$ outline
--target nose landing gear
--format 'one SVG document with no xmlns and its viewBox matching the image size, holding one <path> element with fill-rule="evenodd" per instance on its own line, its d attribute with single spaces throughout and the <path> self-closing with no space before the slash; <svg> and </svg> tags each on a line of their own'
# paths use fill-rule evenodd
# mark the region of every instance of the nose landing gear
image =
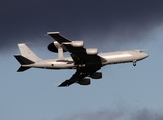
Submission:
<svg viewBox="0 0 163 120">
<path fill-rule="evenodd" d="M 133 61 L 133 66 L 136 66 L 136 60 Z"/>
</svg>

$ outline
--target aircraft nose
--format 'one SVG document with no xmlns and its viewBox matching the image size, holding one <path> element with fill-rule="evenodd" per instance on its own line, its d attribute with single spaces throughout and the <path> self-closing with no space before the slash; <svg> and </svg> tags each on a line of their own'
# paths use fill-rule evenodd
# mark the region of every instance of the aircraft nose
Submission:
<svg viewBox="0 0 163 120">
<path fill-rule="evenodd" d="M 149 56 L 150 55 L 144 52 L 140 55 L 144 58 L 145 58 Z"/>
</svg>

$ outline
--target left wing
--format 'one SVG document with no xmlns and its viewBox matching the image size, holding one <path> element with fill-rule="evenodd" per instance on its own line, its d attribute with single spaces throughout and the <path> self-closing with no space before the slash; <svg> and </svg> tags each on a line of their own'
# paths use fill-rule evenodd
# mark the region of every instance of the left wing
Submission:
<svg viewBox="0 0 163 120">
<path fill-rule="evenodd" d="M 77 70 L 75 74 L 68 80 L 65 81 L 58 86 L 59 87 L 63 87 L 68 86 L 74 83 L 76 83 L 81 80 L 87 76 L 87 74 L 82 74 L 82 76 L 80 70 Z"/>
<path fill-rule="evenodd" d="M 77 68 L 76 73 L 68 80 L 67 80 L 58 86 L 68 86 L 76 82 L 78 82 L 82 81 L 85 77 L 89 76 L 94 73 L 100 69 L 101 69 L 102 64 L 101 61 L 101 57 L 96 54 L 87 54 L 86 50 L 83 46 L 77 47 L 75 45 L 75 47 L 70 43 L 73 42 L 69 40 L 60 35 L 59 36 L 59 32 L 50 32 L 46 33 L 49 35 L 53 38 L 65 48 L 63 49 L 65 49 L 71 53 L 72 54 L 70 54 L 75 63 L 75 64 Z"/>
</svg>

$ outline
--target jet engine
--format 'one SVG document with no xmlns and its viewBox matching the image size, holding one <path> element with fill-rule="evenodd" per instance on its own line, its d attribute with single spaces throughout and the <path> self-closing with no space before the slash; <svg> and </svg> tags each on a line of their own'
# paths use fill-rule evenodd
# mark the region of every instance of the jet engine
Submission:
<svg viewBox="0 0 163 120">
<path fill-rule="evenodd" d="M 50 43 L 47 48 L 48 48 L 49 51 L 58 53 L 58 49 L 63 47 L 60 45 L 62 44 L 60 44 L 56 41 L 51 43 Z M 65 48 L 64 50 L 63 48 L 63 52 L 66 52 Z"/>
<path fill-rule="evenodd" d="M 89 76 L 93 79 L 101 79 L 102 77 L 102 73 L 100 72 L 96 72 L 93 74 Z"/>
<path fill-rule="evenodd" d="M 83 47 L 84 46 L 84 42 L 82 41 L 72 41 L 73 48 L 74 47 Z"/>
<path fill-rule="evenodd" d="M 70 42 L 64 42 L 61 44 L 65 45 L 63 44 L 67 45 L 65 44 L 69 45 L 72 45 L 74 47 L 83 47 L 84 46 L 84 42 L 82 41 L 74 41 Z"/>
<path fill-rule="evenodd" d="M 91 81 L 90 83 L 90 79 L 86 78 L 83 79 L 77 82 L 78 84 L 83 85 L 90 85 Z"/>
<path fill-rule="evenodd" d="M 94 55 L 98 54 L 98 49 L 86 49 L 86 53 L 89 55 Z"/>
</svg>

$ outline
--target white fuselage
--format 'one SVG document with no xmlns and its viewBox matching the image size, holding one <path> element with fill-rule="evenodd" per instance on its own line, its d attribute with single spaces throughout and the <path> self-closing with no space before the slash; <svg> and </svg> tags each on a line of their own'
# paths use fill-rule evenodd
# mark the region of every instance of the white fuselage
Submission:
<svg viewBox="0 0 163 120">
<path fill-rule="evenodd" d="M 149 56 L 148 55 L 148 54 L 145 53 L 139 50 L 135 50 L 131 51 L 123 51 L 115 52 L 103 53 L 98 56 L 100 56 L 106 60 L 107 61 L 102 63 L 103 65 L 112 64 L 125 63 L 130 62 L 134 62 L 135 60 L 135 62 L 143 59 Z"/>
<path fill-rule="evenodd" d="M 98 54 L 102 59 L 101 58 L 102 66 L 110 64 L 115 64 L 122 63 L 133 62 L 135 66 L 136 65 L 136 61 L 142 60 L 143 59 L 149 56 L 148 55 L 148 54 L 142 51 L 138 50 L 135 50 L 131 51 L 124 51 L 114 52 L 100 53 Z M 34 64 L 24 65 L 22 66 L 27 67 L 41 68 L 50 69 L 75 69 L 76 67 L 72 58 L 70 57 L 62 57 L 64 58 L 51 59 L 45 60 L 41 60 L 34 63 Z"/>
</svg>

